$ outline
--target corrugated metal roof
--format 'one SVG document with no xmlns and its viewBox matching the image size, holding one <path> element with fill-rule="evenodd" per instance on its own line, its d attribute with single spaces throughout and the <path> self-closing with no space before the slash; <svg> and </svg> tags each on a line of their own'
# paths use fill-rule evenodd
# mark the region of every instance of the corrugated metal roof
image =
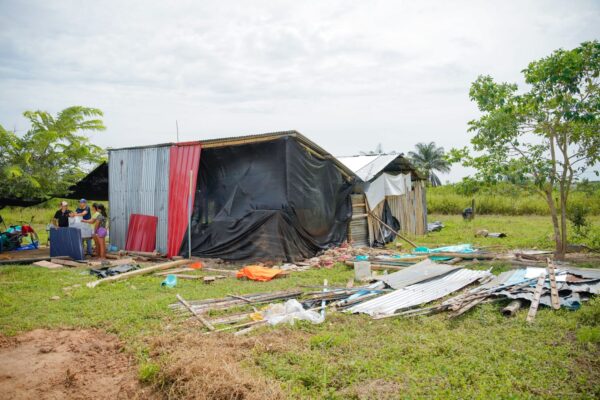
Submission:
<svg viewBox="0 0 600 400">
<path fill-rule="evenodd" d="M 347 157 L 338 157 L 338 159 L 364 181 L 368 181 L 372 179 L 387 166 L 397 158 L 402 156 L 398 154 L 381 154 L 377 155 L 363 155 Z"/>
<path fill-rule="evenodd" d="M 480 279 L 492 275 L 486 271 L 476 271 L 465 269 L 461 269 L 438 278 L 406 287 L 393 292 L 365 302 L 352 307 L 348 311 L 354 313 L 365 313 L 372 316 L 387 315 L 393 314 L 399 310 L 409 308 L 436 300 L 462 288 Z"/>
<path fill-rule="evenodd" d="M 176 143 L 172 142 L 146 146 L 127 147 L 116 149 L 108 149 L 109 153 L 115 151 L 138 149 L 159 148 L 164 147 L 168 148 L 175 145 L 194 145 L 201 144 L 203 149 L 223 147 L 276 140 L 285 137 L 294 137 L 297 141 L 303 145 L 313 154 L 325 159 L 330 159 L 346 176 L 351 177 L 356 176 L 354 172 L 332 155 L 314 142 L 295 130 L 283 131 L 267 133 L 208 139 L 199 139 L 201 140 L 182 143 Z"/>
<path fill-rule="evenodd" d="M 433 278 L 443 275 L 460 268 L 445 264 L 439 264 L 427 259 L 404 269 L 388 275 L 378 276 L 377 280 L 385 283 L 394 289 L 399 289 Z"/>
</svg>

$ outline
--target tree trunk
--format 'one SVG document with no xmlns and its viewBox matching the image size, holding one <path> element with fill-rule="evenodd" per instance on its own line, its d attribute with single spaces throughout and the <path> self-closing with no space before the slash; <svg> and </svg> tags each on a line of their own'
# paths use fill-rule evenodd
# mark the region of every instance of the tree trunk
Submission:
<svg viewBox="0 0 600 400">
<path fill-rule="evenodd" d="M 564 254 L 563 249 L 562 238 L 558 216 L 558 211 L 557 211 L 554 199 L 552 197 L 552 188 L 545 190 L 546 198 L 551 214 L 552 221 L 553 225 L 555 246 L 555 254 L 557 259 L 564 259 Z M 562 252 L 562 258 L 560 257 Z"/>
</svg>

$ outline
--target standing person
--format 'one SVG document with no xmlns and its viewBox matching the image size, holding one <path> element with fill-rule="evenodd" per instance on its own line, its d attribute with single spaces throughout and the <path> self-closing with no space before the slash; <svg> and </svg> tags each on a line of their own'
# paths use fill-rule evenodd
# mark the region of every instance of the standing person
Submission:
<svg viewBox="0 0 600 400">
<path fill-rule="evenodd" d="M 92 206 L 93 212 L 91 219 L 83 222 L 93 224 L 94 228 L 94 234 L 93 236 L 96 247 L 98 257 L 101 259 L 106 259 L 106 248 L 105 239 L 108 233 L 107 228 L 107 215 L 105 207 L 101 204 L 94 203 Z"/>
<path fill-rule="evenodd" d="M 88 223 L 91 218 L 91 212 L 90 208 L 87 204 L 87 200 L 83 198 L 79 200 L 79 206 L 71 216 L 78 216 L 82 217 L 82 222 Z M 92 238 L 85 238 L 84 240 L 87 248 L 86 255 L 91 256 L 93 255 L 92 242 Z"/>
<path fill-rule="evenodd" d="M 54 216 L 52 222 L 55 227 L 69 227 L 69 217 L 72 212 L 68 208 L 68 204 L 66 201 L 62 201 L 60 205 L 60 209 L 56 211 Z"/>
</svg>

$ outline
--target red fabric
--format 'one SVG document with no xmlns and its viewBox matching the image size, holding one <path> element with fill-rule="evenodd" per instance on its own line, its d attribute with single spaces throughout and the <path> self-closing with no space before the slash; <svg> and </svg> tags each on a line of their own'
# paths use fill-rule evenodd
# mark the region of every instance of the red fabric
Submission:
<svg viewBox="0 0 600 400">
<path fill-rule="evenodd" d="M 169 185 L 169 202 L 167 248 L 169 257 L 178 255 L 181 247 L 188 223 L 188 202 L 190 187 L 190 171 L 192 171 L 192 193 L 195 193 L 197 177 L 200 159 L 201 145 L 197 144 L 181 144 L 170 147 Z M 192 195 L 192 208 L 194 199 Z"/>
<path fill-rule="evenodd" d="M 156 248 L 156 236 L 158 221 L 158 217 L 138 214 L 131 214 L 128 229 L 125 250 L 134 251 L 153 252 Z"/>
</svg>

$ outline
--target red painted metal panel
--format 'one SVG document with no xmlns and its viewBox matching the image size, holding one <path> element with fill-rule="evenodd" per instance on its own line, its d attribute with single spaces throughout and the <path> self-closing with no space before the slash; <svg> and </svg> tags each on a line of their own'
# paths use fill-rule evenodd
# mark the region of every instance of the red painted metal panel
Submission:
<svg viewBox="0 0 600 400">
<path fill-rule="evenodd" d="M 174 256 L 179 254 L 182 243 L 188 224 L 188 204 L 190 201 L 190 171 L 192 171 L 191 193 L 195 193 L 197 177 L 200 159 L 201 145 L 197 143 L 192 144 L 181 144 L 171 147 L 170 152 L 169 175 L 169 200 L 167 244 L 168 252 L 168 256 Z M 193 208 L 193 195 L 191 198 L 191 207 Z"/>
<path fill-rule="evenodd" d="M 153 252 L 156 248 L 156 234 L 158 222 L 158 217 L 138 214 L 131 214 L 128 229 L 125 249 L 131 251 Z"/>
</svg>

